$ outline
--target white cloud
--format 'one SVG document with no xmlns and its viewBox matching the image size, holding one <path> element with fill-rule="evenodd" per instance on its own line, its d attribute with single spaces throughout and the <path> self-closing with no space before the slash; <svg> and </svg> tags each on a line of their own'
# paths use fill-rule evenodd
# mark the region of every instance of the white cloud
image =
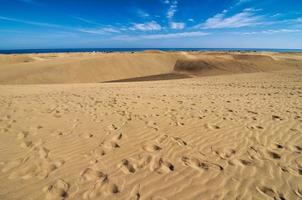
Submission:
<svg viewBox="0 0 302 200">
<path fill-rule="evenodd" d="M 297 33 L 302 32 L 302 28 L 301 30 L 297 29 L 272 29 L 268 30 L 258 31 L 248 32 L 244 32 L 243 35 L 249 35 L 264 34 L 270 34 L 285 33 Z"/>
<path fill-rule="evenodd" d="M 37 26 L 45 27 L 54 28 L 63 28 L 65 27 L 55 24 L 46 23 L 33 21 L 28 20 L 24 20 L 13 18 L 6 17 L 2 16 L 0 16 L 0 20 L 8 21 L 13 22 L 21 23 L 26 24 Z"/>
<path fill-rule="evenodd" d="M 111 33 L 120 33 L 120 30 L 116 28 L 110 27 L 109 27 L 102 28 L 103 31 Z"/>
<path fill-rule="evenodd" d="M 120 30 L 122 29 L 111 26 L 104 27 L 100 28 L 92 29 L 78 29 L 71 27 L 64 26 L 60 25 L 47 23 L 32 21 L 6 17 L 2 16 L 0 16 L 0 20 L 25 24 L 43 27 L 49 28 L 53 28 L 60 29 L 69 30 L 75 32 L 80 32 L 94 34 L 106 34 L 115 33 L 119 33 L 122 31 Z M 84 20 L 83 18 L 82 22 Z"/>
<path fill-rule="evenodd" d="M 90 24 L 97 25 L 102 25 L 98 23 L 91 20 L 86 19 L 81 17 L 71 16 L 71 17 L 80 21 L 83 22 Z"/>
<path fill-rule="evenodd" d="M 137 13 L 139 17 L 146 18 L 150 16 L 148 13 L 140 9 L 138 9 Z"/>
<path fill-rule="evenodd" d="M 173 20 L 172 19 L 177 11 L 178 0 L 177 2 L 176 0 L 172 2 L 167 12 L 167 17 L 169 20 Z"/>
<path fill-rule="evenodd" d="M 173 20 L 174 16 L 177 11 L 178 7 L 178 1 L 176 0 L 168 0 L 170 1 L 165 1 L 170 4 L 170 6 L 167 12 L 167 18 L 170 24 L 170 28 L 173 29 L 184 29 L 185 27 L 185 23 L 181 22 L 174 22 Z"/>
<path fill-rule="evenodd" d="M 161 34 L 156 34 L 143 36 L 143 38 L 150 39 L 171 39 L 178 38 L 191 37 L 195 37 L 209 35 L 209 33 L 201 32 L 182 32 L 180 33 Z"/>
<path fill-rule="evenodd" d="M 114 33 L 118 33 L 122 32 L 118 29 L 113 27 L 102 27 L 104 28 L 94 29 L 79 29 L 77 30 L 84 33 L 97 34 L 102 35 Z"/>
<path fill-rule="evenodd" d="M 238 0 L 238 3 L 237 1 L 236 6 L 246 3 L 251 1 L 253 0 Z"/>
<path fill-rule="evenodd" d="M 241 12 L 229 17 L 226 17 L 227 12 L 226 10 L 221 13 L 219 13 L 212 17 L 206 20 L 206 22 L 197 26 L 198 27 L 200 27 L 204 29 L 210 29 L 231 28 L 236 28 L 250 26 L 258 25 L 262 23 L 261 21 L 262 17 L 263 16 L 256 15 L 255 12 L 260 10 L 252 9 L 254 8 L 250 8 L 246 9 Z"/>
<path fill-rule="evenodd" d="M 161 25 L 154 21 L 150 21 L 152 22 L 142 23 L 135 23 L 133 27 L 134 28 L 130 28 L 133 30 L 148 31 L 157 31 L 161 30 L 162 26 L 161 28 Z"/>
<path fill-rule="evenodd" d="M 283 15 L 281 13 L 277 13 L 271 16 L 274 17 L 278 17 Z"/>
<path fill-rule="evenodd" d="M 114 37 L 111 39 L 119 40 L 130 41 L 146 39 L 175 39 L 180 38 L 195 37 L 199 37 L 209 35 L 209 33 L 203 32 L 181 32 L 179 33 L 159 34 L 141 35 L 136 36 L 122 35 Z"/>
<path fill-rule="evenodd" d="M 185 23 L 179 22 L 171 22 L 170 27 L 173 29 L 184 29 L 185 27 Z"/>
<path fill-rule="evenodd" d="M 194 22 L 196 21 L 192 18 L 191 18 L 189 19 L 188 20 L 188 21 L 193 22 Z"/>
</svg>

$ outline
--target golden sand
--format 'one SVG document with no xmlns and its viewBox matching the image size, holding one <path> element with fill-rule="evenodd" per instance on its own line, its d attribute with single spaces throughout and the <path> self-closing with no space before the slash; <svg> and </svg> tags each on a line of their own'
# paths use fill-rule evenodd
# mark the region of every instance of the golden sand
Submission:
<svg viewBox="0 0 302 200">
<path fill-rule="evenodd" d="M 139 53 L 96 53 L 5 55 L 0 56 L 0 128 L 0 199 L 6 200 L 77 199 L 181 200 L 266 199 L 280 199 L 293 200 L 302 199 L 302 54 L 276 53 L 178 52 L 167 53 L 154 51 Z M 109 83 L 98 83 L 125 79 L 123 82 Z M 143 82 L 132 82 L 139 80 L 150 80 Z"/>
</svg>

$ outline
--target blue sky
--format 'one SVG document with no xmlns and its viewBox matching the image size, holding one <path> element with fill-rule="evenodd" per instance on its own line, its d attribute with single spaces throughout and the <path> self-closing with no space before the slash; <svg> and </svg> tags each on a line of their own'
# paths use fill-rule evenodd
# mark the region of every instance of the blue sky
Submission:
<svg viewBox="0 0 302 200">
<path fill-rule="evenodd" d="M 60 48 L 166 48 L 178 47 L 183 48 L 302 48 L 302 0 L 0 0 L 0 49 Z"/>
</svg>

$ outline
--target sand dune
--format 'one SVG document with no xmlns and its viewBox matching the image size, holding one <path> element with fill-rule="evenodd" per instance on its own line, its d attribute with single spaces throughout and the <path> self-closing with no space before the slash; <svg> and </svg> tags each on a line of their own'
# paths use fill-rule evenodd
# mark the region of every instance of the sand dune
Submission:
<svg viewBox="0 0 302 200">
<path fill-rule="evenodd" d="M 278 60 L 269 54 L 265 55 L 240 53 L 226 54 L 215 54 L 211 53 L 210 55 L 205 54 L 197 55 L 189 55 L 182 59 L 177 60 L 174 70 L 176 71 L 190 73 L 190 74 L 206 76 L 208 75 L 227 74 L 241 73 L 262 72 L 267 72 L 280 70 L 297 69 L 301 68 L 301 57 L 296 60 L 291 58 L 291 56 L 285 57 L 281 61 L 281 59 Z"/>
<path fill-rule="evenodd" d="M 302 54 L 270 53 L 242 53 L 208 52 L 204 53 L 200 52 L 173 52 L 169 53 L 157 51 L 147 51 L 138 53 L 86 53 L 52 54 L 37 54 L 0 56 L 0 83 L 5 84 L 36 84 L 59 83 L 93 83 L 149 76 L 172 73 L 187 73 L 195 75 L 210 75 L 239 73 L 258 72 L 263 71 L 263 72 L 288 69 L 297 69 L 301 68 Z"/>
<path fill-rule="evenodd" d="M 52 57 L 48 58 L 42 57 L 44 60 L 36 60 L 29 62 L 6 64 L 5 63 L 5 59 L 1 59 L 0 63 L 4 63 L 0 67 L 0 83 L 13 84 L 19 84 L 60 83 L 92 83 L 143 76 L 160 74 L 172 71 L 176 59 L 174 54 L 164 55 L 166 54 L 152 53 L 140 53 L 132 54 L 128 53 L 96 54 L 91 54 L 85 53 L 80 56 L 75 56 L 72 54 L 63 54 L 59 57 Z M 32 55 L 31 57 L 41 58 L 40 56 Z"/>
<path fill-rule="evenodd" d="M 302 73 L 299 54 L 251 53 L 247 54 L 214 52 L 188 52 L 173 53 L 143 52 L 145 53 L 81 54 L 27 55 L 35 60 L 28 62 L 9 63 L 1 58 L 1 83 L 14 83 L 10 85 L 0 85 L 0 199 L 7 200 L 75 199 L 176 200 L 222 200 L 227 199 L 262 200 L 266 199 L 293 200 L 302 199 Z M 122 79 L 130 82 L 75 84 L 48 84 L 22 85 L 22 83 L 54 83 L 93 82 Z M 164 81 L 134 82 L 142 79 L 157 80 L 166 79 Z M 171 72 L 184 78 L 172 80 Z M 129 79 L 133 76 L 152 76 L 143 78 Z"/>
</svg>

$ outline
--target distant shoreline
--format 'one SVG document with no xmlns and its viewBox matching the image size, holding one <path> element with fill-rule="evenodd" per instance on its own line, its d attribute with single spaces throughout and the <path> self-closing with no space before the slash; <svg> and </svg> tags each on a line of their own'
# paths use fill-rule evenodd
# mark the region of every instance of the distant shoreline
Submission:
<svg viewBox="0 0 302 200">
<path fill-rule="evenodd" d="M 302 49 L 281 49 L 249 48 L 67 48 L 65 49 L 27 49 L 5 50 L 0 50 L 0 54 L 20 54 L 41 53 L 86 53 L 101 52 L 105 53 L 118 52 L 137 52 L 149 50 L 171 51 L 214 51 L 235 52 L 284 52 L 288 53 L 292 52 L 296 53 L 298 52 L 302 52 Z"/>
</svg>

